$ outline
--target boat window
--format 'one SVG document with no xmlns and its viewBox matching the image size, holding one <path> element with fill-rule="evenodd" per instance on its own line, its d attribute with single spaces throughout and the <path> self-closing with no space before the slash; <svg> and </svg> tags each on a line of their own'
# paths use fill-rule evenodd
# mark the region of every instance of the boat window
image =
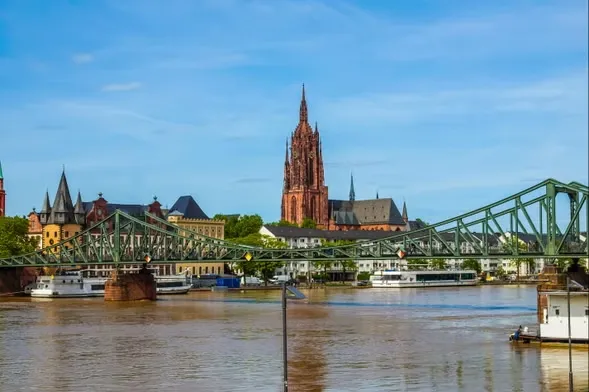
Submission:
<svg viewBox="0 0 589 392">
<path fill-rule="evenodd" d="M 558 310 L 557 308 L 555 311 L 556 316 L 559 316 L 560 312 L 559 308 Z"/>
<path fill-rule="evenodd" d="M 586 308 L 585 311 L 585 316 L 589 316 L 589 308 Z"/>
</svg>

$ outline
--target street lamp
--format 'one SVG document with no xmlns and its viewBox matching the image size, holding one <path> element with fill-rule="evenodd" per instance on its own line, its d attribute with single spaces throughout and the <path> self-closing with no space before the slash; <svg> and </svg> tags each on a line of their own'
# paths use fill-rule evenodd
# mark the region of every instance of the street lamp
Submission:
<svg viewBox="0 0 589 392">
<path fill-rule="evenodd" d="M 288 366 L 287 343 L 287 322 L 286 313 L 287 303 L 287 299 L 291 299 L 298 300 L 306 298 L 304 294 L 294 287 L 290 286 L 287 286 L 287 282 L 283 282 L 282 287 L 282 311 L 283 355 L 283 391 L 288 392 Z M 287 296 L 287 292 L 291 294 L 290 296 Z"/>
<path fill-rule="evenodd" d="M 570 292 L 570 278 L 567 274 L 567 307 L 568 329 L 568 339 L 569 361 L 569 392 L 573 392 L 573 384 L 572 361 L 572 350 L 571 327 Z"/>
</svg>

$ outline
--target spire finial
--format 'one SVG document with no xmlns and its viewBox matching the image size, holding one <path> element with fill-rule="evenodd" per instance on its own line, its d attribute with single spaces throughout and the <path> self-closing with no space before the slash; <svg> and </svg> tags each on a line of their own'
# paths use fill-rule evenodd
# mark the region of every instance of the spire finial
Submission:
<svg viewBox="0 0 589 392">
<path fill-rule="evenodd" d="M 306 99 L 305 88 L 304 83 L 302 86 L 302 95 L 300 107 L 300 122 L 303 123 L 307 123 L 308 121 L 308 115 Z"/>
<path fill-rule="evenodd" d="M 350 193 L 349 191 L 349 201 L 355 201 L 355 193 L 353 177 L 353 172 L 351 172 Z"/>
<path fill-rule="evenodd" d="M 3 179 L 3 175 L 1 161 L 0 164 L 0 179 Z"/>
</svg>

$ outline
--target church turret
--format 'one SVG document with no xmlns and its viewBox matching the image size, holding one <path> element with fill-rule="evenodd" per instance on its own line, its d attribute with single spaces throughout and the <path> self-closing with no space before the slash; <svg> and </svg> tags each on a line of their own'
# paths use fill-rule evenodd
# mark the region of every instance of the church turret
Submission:
<svg viewBox="0 0 589 392">
<path fill-rule="evenodd" d="M 48 191 L 46 191 L 45 197 L 39 217 L 40 217 L 40 222 L 42 225 L 46 225 L 48 223 L 49 217 L 51 213 L 51 206 Z"/>
<path fill-rule="evenodd" d="M 355 201 L 355 191 L 354 187 L 353 174 L 351 174 L 350 190 L 349 193 L 349 201 Z"/>
<path fill-rule="evenodd" d="M 85 218 L 86 214 L 84 210 L 83 204 L 80 191 L 78 191 L 77 199 L 76 203 L 74 207 L 74 212 L 76 223 L 80 225 L 84 225 L 85 223 Z"/>
<path fill-rule="evenodd" d="M 405 223 L 408 223 L 409 219 L 408 218 L 407 209 L 405 201 L 403 203 L 402 214 L 402 218 Z"/>
<path fill-rule="evenodd" d="M 72 201 L 65 173 L 63 170 L 54 201 L 54 203 L 48 223 L 61 225 L 69 223 L 75 223 L 74 207 Z"/>
</svg>

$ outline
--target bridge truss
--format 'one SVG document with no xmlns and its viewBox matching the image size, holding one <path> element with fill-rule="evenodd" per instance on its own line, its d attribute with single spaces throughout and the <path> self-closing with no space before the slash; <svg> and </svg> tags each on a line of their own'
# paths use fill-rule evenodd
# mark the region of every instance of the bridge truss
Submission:
<svg viewBox="0 0 589 392">
<path fill-rule="evenodd" d="M 220 261 L 224 262 L 249 261 L 314 261 L 328 259 L 378 260 L 403 258 L 414 259 L 462 259 L 585 258 L 589 257 L 589 251 L 587 235 L 589 222 L 589 187 L 576 182 L 566 184 L 549 179 L 514 195 L 471 212 L 416 230 L 405 232 L 371 232 L 371 239 L 341 246 L 288 249 L 271 249 L 251 247 L 209 237 L 171 223 L 147 213 L 139 218 L 117 210 L 102 221 L 89 227 L 85 231 L 54 245 L 32 253 L 0 260 L 0 267 L 23 267 L 72 266 L 106 264 L 136 264 L 148 261 L 158 264 Z"/>
</svg>

